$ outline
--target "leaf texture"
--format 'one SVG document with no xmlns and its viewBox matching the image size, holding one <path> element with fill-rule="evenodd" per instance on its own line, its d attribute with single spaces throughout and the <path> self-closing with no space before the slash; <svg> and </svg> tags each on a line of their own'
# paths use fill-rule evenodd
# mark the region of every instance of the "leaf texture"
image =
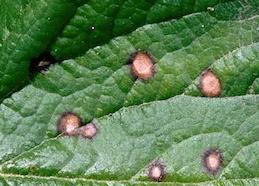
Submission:
<svg viewBox="0 0 259 186">
<path fill-rule="evenodd" d="M 155 23 L 181 17 L 185 15 L 206 10 L 208 7 L 211 8 L 216 5 L 230 1 L 228 0 L 212 0 L 208 1 L 194 0 L 167 1 L 161 0 L 148 0 L 150 1 L 142 0 L 111 0 L 101 1 L 92 0 L 78 8 L 77 13 L 76 13 L 52 47 L 52 54 L 58 59 L 67 59 L 76 57 L 85 53 L 86 50 L 101 44 L 105 43 L 116 36 L 123 35 L 129 33 L 137 28 L 146 24 Z"/>
<path fill-rule="evenodd" d="M 29 67 L 31 59 L 37 57 L 44 51 L 64 26 L 69 19 L 73 15 L 76 10 L 76 4 L 71 0 L 40 0 L 36 1 L 32 0 L 1 0 L 0 5 L 1 9 L 0 16 L 1 20 L 0 43 L 0 98 L 5 97 L 14 91 L 20 88 L 29 81 Z"/>
<path fill-rule="evenodd" d="M 202 72 L 209 68 L 221 81 L 221 97 L 255 94 L 259 91 L 258 85 L 259 65 L 259 4 L 258 0 L 208 1 L 109 1 L 103 1 L 99 4 L 95 1 L 41 0 L 36 3 L 31 0 L 6 1 L 5 7 L 2 0 L 0 6 L 4 10 L 0 14 L 1 21 L 0 39 L 0 95 L 5 96 L 28 81 L 28 62 L 49 47 L 63 27 L 67 25 L 52 47 L 52 54 L 59 59 L 75 58 L 50 67 L 49 71 L 40 74 L 28 85 L 2 102 L 0 106 L 0 185 L 81 185 L 158 185 L 147 177 L 147 171 L 154 160 L 163 163 L 166 167 L 166 176 L 161 185 L 258 185 L 258 122 L 259 118 L 258 112 L 259 102 L 257 95 L 227 98 L 197 98 L 184 95 L 202 96 L 199 83 Z M 71 111 L 77 113 L 85 123 L 93 121 L 99 130 L 95 139 L 89 140 L 78 137 L 67 137 L 57 133 L 57 122 L 62 113 Z M 152 79 L 145 81 L 133 77 L 128 59 L 136 51 L 146 51 L 151 55 L 155 65 L 155 74 Z M 224 162 L 218 175 L 211 175 L 203 168 L 201 155 L 210 148 L 219 148 L 223 155 Z M 177 18 L 169 21 L 161 22 L 172 18 Z M 80 58 L 76 56 L 85 52 Z M 126 20 L 128 14 L 133 15 Z M 7 12 L 12 7 L 12 12 Z"/>
<path fill-rule="evenodd" d="M 222 59 L 237 55 L 238 51 L 244 52 L 249 59 L 235 58 L 231 68 L 225 68 L 221 65 L 218 69 L 224 79 L 230 73 L 235 77 L 245 68 L 247 72 L 244 79 L 240 78 L 241 81 L 253 83 L 253 78 L 258 77 L 255 73 L 257 67 L 258 45 L 259 34 L 256 30 L 259 24 L 259 18 L 256 14 L 237 21 L 233 15 L 227 20 L 221 20 L 220 15 L 225 11 L 226 7 L 214 11 L 214 17 L 205 12 L 193 14 L 178 20 L 144 26 L 127 36 L 119 37 L 113 40 L 108 44 L 89 50 L 85 55 L 74 60 L 68 60 L 59 65 L 54 66 L 44 75 L 38 76 L 33 83 L 3 102 L 0 106 L 0 136 L 1 140 L 0 149 L 0 162 L 3 162 L 15 156 L 36 146 L 46 139 L 57 136 L 56 122 L 63 112 L 72 111 L 79 114 L 85 122 L 89 122 L 93 119 L 115 112 L 120 108 L 152 101 L 166 99 L 185 92 L 186 88 L 191 85 L 203 70 L 219 63 Z M 128 63 L 129 55 L 139 49 L 147 51 L 153 56 L 156 63 L 157 72 L 152 80 L 148 81 L 135 80 L 131 75 Z M 233 84 L 230 80 L 226 80 L 227 83 L 223 84 L 223 95 L 241 95 L 246 93 L 246 86 L 240 91 L 233 91 L 227 87 Z M 257 8 L 247 4 L 251 9 Z M 250 53 L 245 51 L 251 49 Z"/>
<path fill-rule="evenodd" d="M 38 177 L 43 179 L 47 176 L 53 176 L 61 180 L 64 176 L 66 181 L 71 181 L 72 178 L 87 179 L 94 181 L 101 181 L 108 185 L 108 180 L 118 181 L 126 184 L 151 182 L 146 173 L 153 161 L 159 160 L 166 168 L 165 183 L 197 183 L 197 185 L 208 183 L 215 184 L 224 180 L 228 183 L 243 183 L 249 180 L 252 184 L 258 177 L 258 154 L 259 148 L 258 137 L 259 101 L 258 96 L 250 96 L 227 98 L 199 98 L 183 96 L 178 96 L 169 100 L 154 102 L 122 109 L 114 114 L 102 117 L 93 121 L 99 130 L 97 136 L 92 140 L 80 138 L 61 136 L 47 140 L 29 151 L 25 152 L 1 165 L 2 177 L 8 179 L 21 173 L 21 179 L 34 179 Z M 209 174 L 202 165 L 202 156 L 205 151 L 212 148 L 219 148 L 224 158 L 224 162 L 221 171 L 215 176 Z"/>
</svg>

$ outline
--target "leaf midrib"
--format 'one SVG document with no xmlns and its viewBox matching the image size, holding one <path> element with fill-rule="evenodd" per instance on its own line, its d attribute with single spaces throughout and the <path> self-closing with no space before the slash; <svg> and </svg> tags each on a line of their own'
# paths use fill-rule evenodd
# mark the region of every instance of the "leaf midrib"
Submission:
<svg viewBox="0 0 259 186">
<path fill-rule="evenodd" d="M 59 177 L 55 176 L 51 176 L 45 177 L 47 176 L 26 175 L 12 174 L 0 173 L 0 178 L 4 178 L 6 182 L 9 182 L 5 179 L 11 178 L 20 179 L 35 179 L 35 180 L 39 179 L 49 181 L 54 180 L 67 181 L 71 182 L 76 181 L 93 182 L 100 183 L 116 183 L 121 184 L 125 183 L 142 184 L 146 184 L 169 185 L 169 184 L 173 185 L 175 184 L 179 185 L 184 185 L 203 184 L 210 184 L 219 181 L 226 181 L 226 179 L 216 179 L 208 181 L 200 182 L 191 182 L 193 183 L 187 182 L 160 182 L 144 181 L 140 181 L 120 180 L 98 180 L 94 179 L 78 178 Z M 243 179 L 227 179 L 227 181 L 251 181 L 256 180 L 254 181 L 259 181 L 259 178 L 247 178 Z"/>
</svg>

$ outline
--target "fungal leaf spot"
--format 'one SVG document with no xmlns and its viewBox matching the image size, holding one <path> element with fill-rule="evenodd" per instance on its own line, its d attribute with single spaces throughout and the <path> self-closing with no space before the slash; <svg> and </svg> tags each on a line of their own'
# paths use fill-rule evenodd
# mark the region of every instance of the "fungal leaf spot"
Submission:
<svg viewBox="0 0 259 186">
<path fill-rule="evenodd" d="M 95 124 L 91 123 L 88 124 L 79 128 L 79 135 L 80 135 L 85 138 L 92 139 L 96 136 L 98 130 Z"/>
<path fill-rule="evenodd" d="M 142 80 L 146 80 L 151 79 L 154 75 L 154 64 L 153 60 L 149 54 L 145 52 L 137 52 L 133 54 L 132 54 L 130 58 L 131 69 L 133 76 L 137 78 Z"/>
<path fill-rule="evenodd" d="M 59 132 L 69 136 L 76 135 L 77 133 L 76 131 L 81 124 L 81 119 L 77 114 L 70 112 L 66 112 L 62 114 L 58 121 L 58 130 Z"/>
<path fill-rule="evenodd" d="M 165 167 L 161 162 L 157 161 L 154 162 L 154 164 L 153 162 L 149 168 L 148 173 L 148 177 L 153 181 L 161 182 L 164 179 L 165 175 Z"/>
<path fill-rule="evenodd" d="M 221 92 L 221 84 L 219 79 L 211 70 L 207 70 L 203 72 L 200 77 L 200 81 L 199 86 L 201 91 L 204 96 L 211 97 L 215 97 L 220 96 Z"/>
<path fill-rule="evenodd" d="M 215 175 L 218 173 L 223 163 L 223 158 L 221 152 L 217 149 L 211 149 L 206 151 L 205 151 L 203 155 L 203 163 L 204 167 L 208 172 L 209 173 Z"/>
</svg>

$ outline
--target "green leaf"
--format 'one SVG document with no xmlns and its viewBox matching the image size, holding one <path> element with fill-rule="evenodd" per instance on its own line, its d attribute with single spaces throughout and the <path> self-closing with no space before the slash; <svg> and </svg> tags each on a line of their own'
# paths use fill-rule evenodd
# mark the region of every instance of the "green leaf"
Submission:
<svg viewBox="0 0 259 186">
<path fill-rule="evenodd" d="M 237 19 L 253 15 L 257 12 L 258 2 L 254 0 L 242 2 L 238 1 L 228 2 L 230 0 L 221 0 L 199 1 L 190 0 L 172 1 L 148 1 L 143 0 L 139 1 L 133 0 L 113 0 L 96 2 L 96 0 L 78 0 L 74 1 L 68 0 L 57 0 L 53 1 L 45 0 L 36 1 L 32 0 L 18 0 L 10 1 L 2 0 L 0 17 L 2 21 L 0 26 L 3 28 L 0 32 L 0 63 L 1 67 L 0 72 L 0 92 L 1 100 L 28 83 L 29 81 L 29 63 L 33 58 L 37 57 L 43 52 L 49 49 L 52 44 L 52 54 L 59 60 L 73 58 L 83 53 L 90 48 L 107 42 L 116 36 L 126 34 L 143 25 L 181 17 L 196 12 L 208 10 L 212 15 L 215 9 L 223 9 L 222 13 L 218 15 L 221 20 L 230 17 Z M 65 25 L 65 28 L 58 38 L 56 37 Z M 227 15 L 224 14 L 225 10 L 231 8 Z M 53 43 L 56 38 L 58 40 Z M 237 16 L 238 11 L 240 15 Z M 73 18 L 69 21 L 72 16 Z"/>
<path fill-rule="evenodd" d="M 222 82 L 222 96 L 229 95 L 244 95 L 258 74 L 258 56 L 258 46 L 259 34 L 256 30 L 259 26 L 259 19 L 256 15 L 257 11 L 241 20 L 235 20 L 239 13 L 235 16 L 231 15 L 228 19 L 220 19 L 221 15 L 230 4 L 224 6 L 214 11 L 213 16 L 206 12 L 193 14 L 177 20 L 144 26 L 135 31 L 127 36 L 119 37 L 113 40 L 108 44 L 89 50 L 85 55 L 74 60 L 68 60 L 59 65 L 53 66 L 46 74 L 38 76 L 33 83 L 3 102 L 0 106 L 0 136 L 2 140 L 0 147 L 0 163 L 10 159 L 36 146 L 46 139 L 57 136 L 56 122 L 63 112 L 72 111 L 79 114 L 87 123 L 94 119 L 116 111 L 120 108 L 152 101 L 166 99 L 185 92 L 185 90 L 203 70 L 209 67 L 213 64 L 217 65 L 221 58 L 231 59 L 238 51 L 246 53 L 243 58 L 236 58 L 230 69 L 219 65 L 220 78 Z M 128 61 L 129 55 L 139 49 L 146 50 L 152 55 L 156 63 L 156 73 L 154 79 L 147 81 L 135 80 L 131 75 Z M 231 75 L 248 87 L 236 92 L 227 88 L 233 84 L 227 76 L 231 71 Z M 232 4 L 238 10 L 248 6 L 252 10 L 257 9 L 250 4 L 244 5 Z M 242 77 L 237 76 L 244 70 L 248 71 Z"/>
<path fill-rule="evenodd" d="M 145 1 L 125 0 L 127 1 L 118 0 L 100 1 L 92 0 L 88 1 L 84 0 L 53 0 L 55 1 L 43 0 L 38 1 L 30 0 L 16 0 L 12 1 L 2 0 L 0 16 L 1 20 L 0 43 L 0 63 L 1 67 L 0 72 L 0 97 L 6 97 L 29 82 L 29 63 L 33 58 L 37 57 L 43 52 L 47 50 L 52 43 L 54 50 L 53 48 L 52 52 L 56 59 L 65 59 L 68 57 L 74 57 L 84 53 L 89 48 L 106 42 L 115 36 L 127 33 L 142 25 L 178 17 L 191 13 L 204 10 L 209 6 L 216 5 L 221 1 L 216 0 L 205 2 L 188 1 L 184 0 L 177 2 L 150 1 L 150 2 Z M 67 25 L 55 44 L 53 42 L 57 35 L 65 25 Z M 77 7 L 81 5 L 77 12 L 74 16 Z M 67 24 L 71 17 L 73 17 L 71 21 Z M 95 29 L 92 31 L 93 23 Z M 228 0 L 222 0 L 223 2 Z"/>
<path fill-rule="evenodd" d="M 31 84 L 4 100 L 0 106 L 0 185 L 35 185 L 39 184 L 54 185 L 76 185 L 80 184 L 101 185 L 158 185 L 147 178 L 147 170 L 153 161 L 158 160 L 165 164 L 167 173 L 164 185 L 184 185 L 188 183 L 196 185 L 258 185 L 258 128 L 258 96 L 252 96 L 212 99 L 181 96 L 165 100 L 180 94 L 201 96 L 198 79 L 204 70 L 211 69 L 220 80 L 222 89 L 221 96 L 234 96 L 257 92 L 259 60 L 259 16 L 259 2 L 254 0 L 222 2 L 216 1 L 183 1 L 166 1 L 148 2 L 136 1 L 133 9 L 129 6 L 132 1 L 125 1 L 121 8 L 111 6 L 106 9 L 111 11 L 112 22 L 116 23 L 117 33 L 112 29 L 112 35 L 106 34 L 106 29 L 98 26 L 102 34 L 97 33 L 99 40 L 81 30 L 74 32 L 87 36 L 82 41 L 89 41 L 89 45 L 82 45 L 72 37 L 63 43 L 63 35 L 58 39 L 52 51 L 62 59 L 68 54 L 74 56 L 88 48 L 110 40 L 107 44 L 90 49 L 83 56 L 68 60 L 51 67 L 48 71 L 38 75 Z M 96 16 L 87 7 L 98 9 L 97 1 L 91 1 L 87 4 L 83 1 L 48 0 L 35 2 L 28 0 L 16 0 L 18 4 L 7 2 L 7 7 L 15 7 L 10 13 L 7 8 L 0 15 L 4 20 L 2 24 L 10 30 L 16 29 L 22 33 L 11 32 L 7 41 L 2 39 L 0 52 L 4 53 L 0 56 L 1 70 L 10 64 L 17 64 L 8 68 L 0 82 L 4 95 L 20 87 L 23 82 L 27 81 L 29 61 L 48 48 L 62 28 L 75 11 L 78 5 L 82 5 L 63 33 L 70 29 L 73 21 L 90 21 L 84 25 L 91 26 L 92 19 L 78 19 L 77 15 L 82 10 L 88 16 Z M 83 118 L 84 124 L 94 120 L 99 130 L 97 136 L 91 141 L 81 138 L 58 135 L 57 122 L 63 112 L 73 111 Z M 129 61 L 131 54 L 140 50 L 147 51 L 154 60 L 156 73 L 152 79 L 144 81 L 132 77 Z M 202 166 L 201 155 L 210 148 L 219 148 L 224 157 L 222 170 L 216 175 L 209 175 Z M 131 10 L 136 13 L 136 22 L 128 27 L 123 17 Z M 105 12 L 106 3 L 113 5 L 115 1 L 100 2 L 100 11 Z M 42 17 L 43 22 L 33 28 L 31 21 Z M 178 19 L 160 23 L 146 24 L 169 19 L 169 15 Z M 182 3 L 187 8 L 179 13 L 179 9 L 176 2 Z M 55 47 L 60 40 L 64 45 L 55 53 Z M 112 16 L 114 11 L 120 12 L 121 19 Z M 138 27 L 134 32 L 109 40 L 115 36 L 127 33 Z M 5 39 L 6 32 L 3 28 L 0 32 L 0 37 Z M 54 17 L 52 24 L 46 21 L 49 15 Z M 160 6 L 162 2 L 171 4 L 167 10 L 164 6 Z M 203 12 L 197 12 L 205 9 L 209 5 L 216 5 Z M 19 37 L 21 33 L 29 37 Z M 160 12 L 162 16 L 154 16 Z M 11 47 L 15 41 L 16 46 Z"/>
<path fill-rule="evenodd" d="M 122 109 L 114 114 L 94 120 L 98 130 L 96 137 L 92 140 L 81 138 L 62 136 L 47 140 L 29 151 L 25 152 L 1 165 L 1 175 L 7 182 L 11 179 L 20 180 L 43 180 L 48 176 L 54 176 L 52 181 L 58 180 L 70 183 L 74 177 L 81 181 L 108 184 L 117 182 L 126 185 L 132 183 L 141 184 L 147 184 L 150 180 L 147 175 L 147 171 L 152 163 L 157 160 L 165 166 L 166 174 L 164 183 L 197 183 L 197 185 L 216 184 L 222 183 L 224 185 L 230 183 L 238 185 L 245 183 L 252 185 L 258 182 L 258 163 L 259 145 L 258 140 L 259 96 L 250 96 L 227 98 L 199 98 L 183 96 L 178 96 L 169 100 L 154 102 Z M 223 155 L 223 165 L 218 175 L 210 175 L 202 165 L 202 156 L 207 149 L 218 148 Z"/>
<path fill-rule="evenodd" d="M 124 185 L 127 186 L 155 186 L 159 185 L 164 186 L 187 186 L 185 185 L 192 186 L 225 186 L 223 185 L 232 186 L 257 185 L 258 185 L 259 181 L 258 179 L 247 179 L 225 180 L 219 180 L 207 182 L 199 183 L 186 184 L 182 183 L 153 183 L 149 182 L 123 181 L 94 181 L 86 179 L 78 179 L 72 178 L 74 179 L 64 178 L 55 178 L 51 177 L 51 178 L 35 176 L 26 176 L 26 177 L 14 175 L 4 175 L 4 177 L 2 183 L 6 185 L 4 186 L 24 185 L 28 186 L 43 185 L 56 185 L 69 186 L 86 185 L 95 186 L 93 185 L 110 186 Z"/>
<path fill-rule="evenodd" d="M 29 70 L 30 60 L 43 52 L 56 36 L 70 17 L 75 13 L 76 6 L 73 0 L 36 0 L 38 1 L 30 0 L 1 0 L 0 5 L 1 10 L 0 13 L 0 55 L 0 97 L 6 96 L 28 82 L 29 78 Z"/>
<path fill-rule="evenodd" d="M 253 83 L 250 87 L 250 89 L 248 91 L 249 94 L 258 94 L 259 92 L 259 78 L 256 78 Z"/>
<path fill-rule="evenodd" d="M 211 0 L 207 1 L 197 0 L 199 1 L 193 0 L 167 1 L 161 0 L 156 1 L 154 0 L 109 0 L 104 1 L 90 0 L 85 4 L 78 8 L 77 12 L 67 25 L 62 33 L 52 47 L 52 54 L 58 59 L 67 59 L 76 57 L 85 53 L 86 50 L 98 45 L 105 43 L 116 36 L 126 34 L 145 24 L 155 23 L 181 17 L 185 15 L 206 10 L 208 6 L 211 8 L 218 4 L 229 1 L 230 0 Z M 230 10 L 230 14 L 236 10 Z M 239 4 L 241 3 L 237 2 L 235 3 Z"/>
<path fill-rule="evenodd" d="M 255 93 L 256 91 L 257 83 L 257 79 L 254 78 L 259 76 L 259 43 L 254 44 L 243 47 L 240 48 L 231 52 L 214 62 L 209 68 L 214 72 L 220 77 L 223 90 L 222 95 L 226 96 L 239 95 L 244 94 L 249 90 L 250 92 L 254 92 L 248 89 L 253 89 Z M 202 96 L 199 87 L 199 76 L 185 91 L 185 94 L 189 95 L 198 96 Z M 251 76 L 247 76 L 247 74 L 254 74 Z M 251 66 L 248 69 L 247 66 Z M 252 87 L 251 85 L 252 82 Z"/>
</svg>

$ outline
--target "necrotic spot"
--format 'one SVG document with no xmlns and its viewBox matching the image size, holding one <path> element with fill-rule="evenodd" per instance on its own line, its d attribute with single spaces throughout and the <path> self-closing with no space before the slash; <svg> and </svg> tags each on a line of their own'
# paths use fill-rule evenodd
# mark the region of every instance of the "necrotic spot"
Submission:
<svg viewBox="0 0 259 186">
<path fill-rule="evenodd" d="M 220 96 L 221 92 L 221 84 L 219 79 L 211 70 L 207 70 L 203 72 L 200 77 L 200 81 L 199 86 L 201 91 L 204 96 L 211 97 L 215 97 Z"/>
<path fill-rule="evenodd" d="M 148 177 L 153 181 L 161 182 L 164 179 L 165 175 L 165 166 L 161 163 L 162 162 L 156 161 L 150 165 L 148 172 Z"/>
<path fill-rule="evenodd" d="M 57 62 L 52 55 L 48 52 L 45 52 L 43 53 L 36 58 L 33 58 L 31 61 L 29 69 L 31 74 L 32 77 L 35 73 L 43 73 L 48 70 L 49 66 L 53 64 L 57 63 Z"/>
<path fill-rule="evenodd" d="M 203 164 L 205 168 L 208 172 L 209 173 L 215 175 L 218 173 L 223 163 L 223 158 L 221 152 L 217 149 L 210 149 L 206 151 L 205 151 L 202 158 L 203 162 Z"/>
<path fill-rule="evenodd" d="M 76 135 L 77 135 L 77 130 L 80 126 L 82 122 L 81 118 L 76 114 L 71 112 L 66 112 L 62 114 L 58 121 L 58 132 L 69 136 Z"/>
<path fill-rule="evenodd" d="M 88 124 L 84 126 L 80 127 L 78 131 L 79 131 L 79 135 L 80 135 L 85 138 L 92 139 L 95 137 L 98 131 L 98 130 L 95 124 L 91 123 Z"/>
<path fill-rule="evenodd" d="M 154 67 L 154 61 L 150 55 L 146 52 L 139 51 L 137 52 L 132 54 L 129 60 L 129 62 L 131 66 L 132 75 L 137 78 L 139 79 L 146 80 L 151 79 L 154 75 L 155 72 Z"/>
</svg>

